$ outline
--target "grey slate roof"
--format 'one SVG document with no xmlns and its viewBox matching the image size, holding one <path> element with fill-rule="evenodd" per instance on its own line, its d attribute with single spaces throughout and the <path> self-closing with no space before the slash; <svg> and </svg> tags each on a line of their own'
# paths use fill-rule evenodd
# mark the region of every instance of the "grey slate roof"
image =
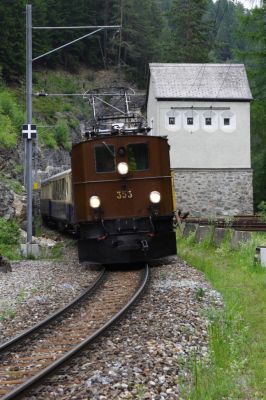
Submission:
<svg viewBox="0 0 266 400">
<path fill-rule="evenodd" d="M 252 96 L 249 85 L 244 65 L 242 64 L 190 64 L 150 63 L 151 78 L 155 91 L 155 97 L 165 99 L 169 98 L 182 99 L 215 99 L 220 100 L 224 99 L 241 100 L 251 100 Z"/>
</svg>

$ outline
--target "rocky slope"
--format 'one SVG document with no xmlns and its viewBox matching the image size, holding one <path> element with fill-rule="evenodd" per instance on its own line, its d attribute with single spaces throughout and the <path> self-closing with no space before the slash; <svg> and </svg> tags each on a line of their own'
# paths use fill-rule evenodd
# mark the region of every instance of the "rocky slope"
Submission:
<svg viewBox="0 0 266 400">
<path fill-rule="evenodd" d="M 22 187 L 17 191 L 12 184 L 12 180 L 18 181 L 22 185 L 24 184 L 24 161 L 25 157 L 24 142 L 20 138 L 16 148 L 8 149 L 0 145 L 0 216 L 9 219 L 14 217 L 18 217 L 19 222 L 25 222 L 25 194 Z M 33 143 L 33 180 L 38 182 L 52 175 L 70 168 L 70 151 L 65 149 L 61 146 L 53 149 L 46 147 L 35 140 Z M 117 86 L 115 87 L 129 86 L 133 86 L 128 82 L 122 76 L 112 70 L 95 72 L 86 70 L 81 70 L 79 76 L 84 86 L 90 87 L 91 91 L 95 88 Z M 75 118 L 79 120 L 79 125 L 71 129 L 71 142 L 76 143 L 82 140 L 83 134 L 86 126 L 88 126 L 91 112 L 89 103 L 87 100 L 84 108 Z M 58 110 L 53 110 L 57 120 L 66 116 L 71 121 L 71 105 L 66 97 L 66 112 L 58 112 Z M 145 97 L 137 97 L 131 100 L 133 109 L 140 108 L 144 105 Z M 35 113 L 39 123 L 49 125 L 49 121 L 45 120 L 45 114 L 41 115 L 40 107 Z M 73 76 L 73 80 L 78 78 Z"/>
</svg>

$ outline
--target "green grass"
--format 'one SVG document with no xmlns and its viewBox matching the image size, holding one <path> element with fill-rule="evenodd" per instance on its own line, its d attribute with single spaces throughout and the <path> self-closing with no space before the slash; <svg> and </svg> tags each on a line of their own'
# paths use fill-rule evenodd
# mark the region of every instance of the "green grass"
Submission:
<svg viewBox="0 0 266 400">
<path fill-rule="evenodd" d="M 26 291 L 24 289 L 20 290 L 20 291 L 17 296 L 19 303 L 23 303 L 26 299 L 28 295 Z"/>
<path fill-rule="evenodd" d="M 54 246 L 50 249 L 44 248 L 46 249 L 41 250 L 41 257 L 42 259 L 51 260 L 58 260 L 56 261 L 63 260 L 64 258 L 64 247 L 62 243 L 56 243 L 55 246 Z"/>
<path fill-rule="evenodd" d="M 16 313 L 14 309 L 10 308 L 6 309 L 1 312 L 0 313 L 0 321 L 4 321 L 8 319 L 14 319 L 16 317 Z"/>
<path fill-rule="evenodd" d="M 190 368 L 192 372 L 192 378 L 183 385 L 184 396 L 188 399 L 200 399 L 204 400 L 223 399 L 264 399 L 266 391 L 266 366 L 265 362 L 266 332 L 265 294 L 266 290 L 266 269 L 258 265 L 254 262 L 255 249 L 257 245 L 262 244 L 266 245 L 266 234 L 252 234 L 252 240 L 233 252 L 230 247 L 230 238 L 227 238 L 219 249 L 214 248 L 208 240 L 199 244 L 195 244 L 192 236 L 186 239 L 178 237 L 178 255 L 190 264 L 203 272 L 214 288 L 222 294 L 225 305 L 222 310 L 209 310 L 207 316 L 211 322 L 209 329 L 210 339 L 210 360 L 208 364 L 195 359 L 190 361 Z"/>
</svg>

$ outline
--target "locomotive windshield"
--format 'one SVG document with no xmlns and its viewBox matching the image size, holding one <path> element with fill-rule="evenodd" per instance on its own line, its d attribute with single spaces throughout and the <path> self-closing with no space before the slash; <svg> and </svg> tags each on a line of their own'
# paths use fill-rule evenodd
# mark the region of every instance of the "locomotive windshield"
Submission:
<svg viewBox="0 0 266 400">
<path fill-rule="evenodd" d="M 103 145 L 95 146 L 95 150 L 96 172 L 114 172 L 115 170 L 115 151 L 114 146 L 103 143 Z"/>
<path fill-rule="evenodd" d="M 128 145 L 128 156 L 129 170 L 134 171 L 140 170 L 144 170 L 148 169 L 149 165 L 148 149 L 148 145 L 145 143 L 140 143 L 138 144 L 132 144 Z"/>
<path fill-rule="evenodd" d="M 129 169 L 131 171 L 138 171 L 147 170 L 149 167 L 149 160 L 148 143 L 138 143 L 136 144 L 129 144 L 127 147 L 127 154 Z M 95 154 L 96 172 L 100 173 L 109 172 L 114 172 L 116 169 L 116 158 L 115 147 L 106 143 L 102 142 L 102 145 L 95 146 Z"/>
</svg>

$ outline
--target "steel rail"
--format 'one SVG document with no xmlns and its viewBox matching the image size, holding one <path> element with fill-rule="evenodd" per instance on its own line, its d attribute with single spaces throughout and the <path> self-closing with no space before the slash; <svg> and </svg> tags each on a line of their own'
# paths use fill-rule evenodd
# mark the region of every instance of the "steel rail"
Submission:
<svg viewBox="0 0 266 400">
<path fill-rule="evenodd" d="M 35 332 L 43 328 L 50 323 L 55 319 L 62 315 L 79 302 L 84 298 L 92 294 L 97 287 L 102 281 L 106 274 L 106 270 L 102 269 L 101 273 L 99 275 L 93 283 L 83 292 L 76 298 L 68 304 L 55 312 L 39 323 L 28 329 L 11 339 L 1 345 L 0 346 L 0 355 L 5 352 L 11 347 L 16 344 L 20 341 L 25 339 Z"/>
<path fill-rule="evenodd" d="M 217 217 L 211 221 L 207 218 L 201 217 L 188 217 L 185 222 L 189 223 L 203 225 L 213 225 L 218 228 L 233 228 L 234 230 L 238 230 L 256 232 L 266 232 L 266 222 L 262 216 L 257 215 L 253 215 L 247 216 L 241 215 L 239 216 L 235 216 L 231 217 L 228 221 L 224 218 Z"/>
<path fill-rule="evenodd" d="M 89 344 L 99 336 L 102 334 L 117 320 L 129 309 L 141 294 L 144 290 L 148 281 L 149 275 L 149 267 L 147 263 L 143 272 L 142 279 L 139 286 L 137 290 L 131 298 L 121 310 L 117 312 L 114 316 L 101 327 L 83 341 L 78 345 L 68 352 L 62 357 L 43 370 L 15 389 L 2 397 L 1 400 L 9 400 L 17 398 L 30 389 L 53 372 L 75 356 Z"/>
</svg>

